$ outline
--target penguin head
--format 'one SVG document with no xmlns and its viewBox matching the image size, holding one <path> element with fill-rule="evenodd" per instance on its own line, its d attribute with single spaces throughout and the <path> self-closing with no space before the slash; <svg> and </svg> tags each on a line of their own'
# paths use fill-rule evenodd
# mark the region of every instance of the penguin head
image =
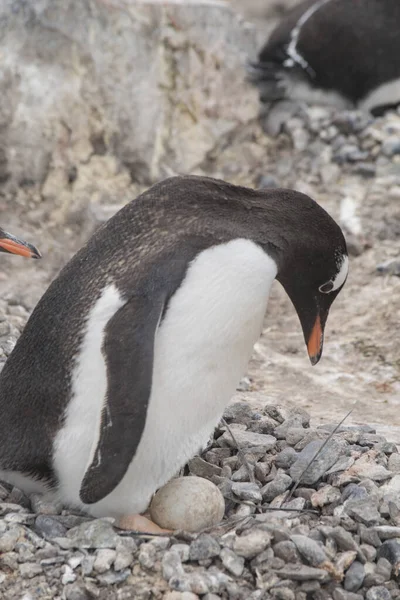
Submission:
<svg viewBox="0 0 400 600">
<path fill-rule="evenodd" d="M 348 275 L 349 262 L 345 239 L 341 229 L 325 210 L 309 197 L 297 192 L 281 195 L 279 209 L 281 216 L 280 222 L 284 223 L 279 236 L 275 238 L 275 247 L 273 251 L 278 268 L 277 279 L 283 286 L 294 306 L 300 320 L 310 360 L 314 366 L 322 356 L 324 330 L 331 305 L 343 287 Z"/>
<path fill-rule="evenodd" d="M 37 248 L 23 240 L 16 237 L 0 228 L 0 252 L 2 252 L 14 254 L 32 258 L 41 258 L 41 255 Z"/>
<path fill-rule="evenodd" d="M 320 261 L 305 261 L 302 265 L 300 261 L 296 265 L 298 270 L 290 279 L 287 273 L 278 273 L 277 279 L 281 282 L 289 296 L 295 308 L 300 320 L 310 360 L 313 365 L 317 364 L 322 355 L 324 330 L 331 305 L 343 287 L 348 275 L 348 255 L 340 250 L 334 254 L 334 262 L 329 255 L 325 256 L 325 262 L 322 256 Z"/>
</svg>

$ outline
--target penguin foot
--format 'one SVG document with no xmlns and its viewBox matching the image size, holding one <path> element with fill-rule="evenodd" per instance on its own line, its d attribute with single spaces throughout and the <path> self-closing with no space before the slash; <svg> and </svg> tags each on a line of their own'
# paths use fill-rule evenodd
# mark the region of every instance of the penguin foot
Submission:
<svg viewBox="0 0 400 600">
<path fill-rule="evenodd" d="M 115 524 L 115 526 L 121 529 L 135 531 L 142 533 L 159 534 L 172 533 L 172 530 L 162 528 L 152 521 L 147 517 L 143 515 L 136 514 L 134 515 L 127 515 L 120 518 Z"/>
</svg>

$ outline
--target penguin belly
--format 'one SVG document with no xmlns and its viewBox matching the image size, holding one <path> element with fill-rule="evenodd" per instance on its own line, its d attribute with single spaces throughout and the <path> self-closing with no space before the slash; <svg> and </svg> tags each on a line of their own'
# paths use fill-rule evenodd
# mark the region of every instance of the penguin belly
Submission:
<svg viewBox="0 0 400 600">
<path fill-rule="evenodd" d="M 80 486 L 99 436 L 100 417 L 107 389 L 106 366 L 101 351 L 102 333 L 108 320 L 120 307 L 122 301 L 115 286 L 106 287 L 89 316 L 80 354 L 76 362 L 74 394 L 65 414 L 64 424 L 55 441 L 54 466 L 59 483 L 59 497 L 66 504 L 79 506 L 94 516 L 119 516 L 143 512 L 147 507 L 155 491 L 173 477 L 186 462 L 206 444 L 246 369 L 254 344 L 260 336 L 270 289 L 277 272 L 277 265 L 260 247 L 250 240 L 238 239 L 206 249 L 192 261 L 180 286 L 170 300 L 165 315 L 155 335 L 152 387 L 148 405 L 145 426 L 136 452 L 121 482 L 102 500 L 90 505 L 82 505 L 79 496 Z"/>
</svg>

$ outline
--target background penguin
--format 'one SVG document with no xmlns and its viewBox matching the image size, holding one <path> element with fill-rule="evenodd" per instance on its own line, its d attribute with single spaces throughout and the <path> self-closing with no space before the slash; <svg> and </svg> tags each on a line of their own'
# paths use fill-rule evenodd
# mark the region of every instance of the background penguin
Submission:
<svg viewBox="0 0 400 600">
<path fill-rule="evenodd" d="M 20 239 L 5 231 L 0 227 L 0 252 L 15 254 L 27 257 L 36 258 L 41 258 L 40 252 L 32 245 Z"/>
<path fill-rule="evenodd" d="M 173 177 L 153 186 L 110 219 L 69 262 L 38 303 L 0 376 L 0 476 L 29 492 L 53 490 L 65 504 L 79 506 L 95 516 L 113 516 L 119 518 L 144 511 L 156 489 L 165 484 L 206 443 L 244 373 L 254 344 L 260 336 L 270 288 L 275 277 L 283 284 L 299 316 L 312 365 L 321 357 L 324 328 L 330 306 L 346 280 L 348 269 L 346 245 L 341 229 L 322 208 L 304 194 L 289 190 L 249 190 L 206 177 Z"/>
<path fill-rule="evenodd" d="M 259 54 L 259 62 L 249 67 L 251 79 L 260 86 L 261 101 L 269 102 L 284 98 L 319 104 L 330 104 L 342 108 L 356 107 L 377 114 L 400 103 L 400 0 L 306 0 L 290 11 L 273 31 L 269 39 Z"/>
</svg>

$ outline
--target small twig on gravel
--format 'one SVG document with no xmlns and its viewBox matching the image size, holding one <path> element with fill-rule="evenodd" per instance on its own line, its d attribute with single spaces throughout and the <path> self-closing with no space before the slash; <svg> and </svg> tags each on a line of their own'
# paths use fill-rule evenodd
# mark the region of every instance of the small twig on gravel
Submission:
<svg viewBox="0 0 400 600">
<path fill-rule="evenodd" d="M 313 509 L 301 508 L 296 508 L 280 507 L 282 508 L 276 507 L 269 507 L 267 506 L 262 508 L 264 512 L 273 511 L 278 511 L 293 512 L 306 513 L 310 513 L 318 515 L 320 514 L 319 511 Z"/>
<path fill-rule="evenodd" d="M 325 441 L 312 458 L 300 475 L 295 483 L 294 487 L 290 491 L 284 502 L 289 502 L 300 483 L 303 477 L 316 459 L 330 440 L 343 423 L 350 415 L 353 411 L 358 401 L 355 401 L 352 408 L 350 410 L 332 431 Z"/>
<path fill-rule="evenodd" d="M 248 461 L 242 449 L 240 448 L 238 443 L 231 429 L 228 424 L 224 418 L 221 418 L 222 421 L 226 427 L 237 449 L 241 459 L 247 470 L 249 475 L 250 482 L 252 483 L 256 483 L 255 477 L 249 462 Z"/>
</svg>

